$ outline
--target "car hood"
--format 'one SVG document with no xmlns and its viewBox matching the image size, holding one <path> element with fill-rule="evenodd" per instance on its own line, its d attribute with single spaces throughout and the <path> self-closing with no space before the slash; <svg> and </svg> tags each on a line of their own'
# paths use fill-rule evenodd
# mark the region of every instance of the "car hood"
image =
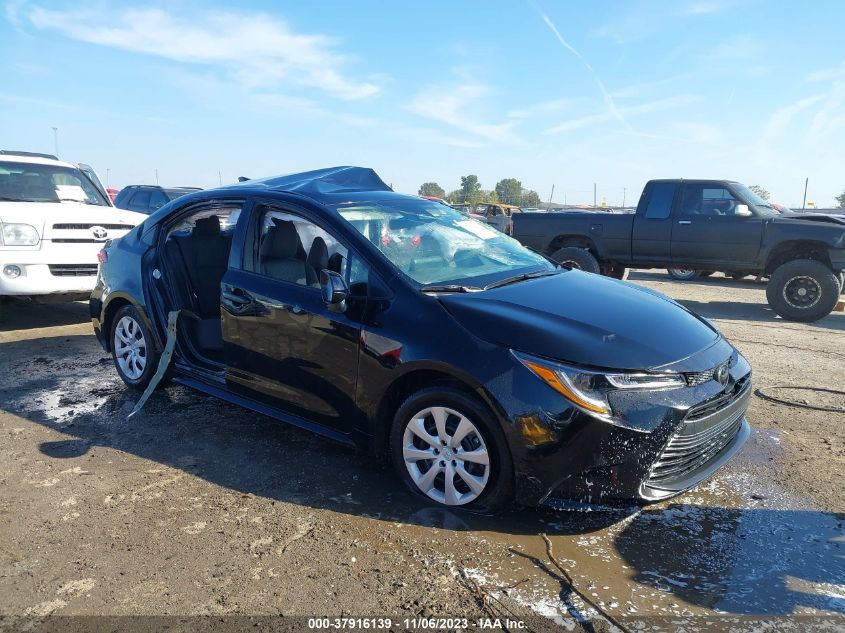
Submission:
<svg viewBox="0 0 845 633">
<path fill-rule="evenodd" d="M 25 223 L 35 226 L 42 238 L 50 239 L 53 224 L 76 224 L 107 225 L 124 224 L 129 228 L 138 225 L 146 219 L 146 215 L 109 206 L 88 205 L 75 202 L 49 203 L 0 201 L 0 222 L 9 223 Z"/>
<path fill-rule="evenodd" d="M 779 216 L 772 218 L 773 222 L 780 224 L 788 224 L 813 222 L 814 223 L 823 223 L 835 225 L 839 227 L 845 227 L 845 215 L 833 214 L 811 213 L 800 213 L 794 212 L 792 213 L 785 213 Z"/>
<path fill-rule="evenodd" d="M 465 327 L 483 340 L 521 351 L 579 365 L 601 368 L 640 370 L 675 365 L 722 340 L 717 331 L 703 320 L 670 299 L 651 290 L 609 278 L 574 270 L 566 270 L 555 275 L 528 280 L 481 292 L 441 295 L 440 302 Z"/>
</svg>

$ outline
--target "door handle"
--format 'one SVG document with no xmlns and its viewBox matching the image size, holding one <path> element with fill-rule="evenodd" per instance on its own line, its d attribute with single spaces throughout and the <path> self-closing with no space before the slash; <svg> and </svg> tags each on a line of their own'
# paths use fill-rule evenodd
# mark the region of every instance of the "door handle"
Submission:
<svg viewBox="0 0 845 633">
<path fill-rule="evenodd" d="M 236 306 L 244 306 L 251 303 L 252 299 L 250 296 L 242 291 L 228 291 L 224 290 L 221 297 Z"/>
<path fill-rule="evenodd" d="M 691 225 L 691 221 L 687 220 L 679 220 L 678 223 L 680 225 Z"/>
</svg>

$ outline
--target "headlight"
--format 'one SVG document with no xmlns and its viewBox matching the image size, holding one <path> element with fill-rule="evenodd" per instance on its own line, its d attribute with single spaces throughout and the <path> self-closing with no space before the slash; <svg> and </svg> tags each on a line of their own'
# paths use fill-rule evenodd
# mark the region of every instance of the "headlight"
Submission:
<svg viewBox="0 0 845 633">
<path fill-rule="evenodd" d="M 9 246 L 26 246 L 37 245 L 41 239 L 35 227 L 27 224 L 9 223 L 4 223 L 0 234 L 2 237 L 2 244 Z"/>
<path fill-rule="evenodd" d="M 660 390 L 684 387 L 687 383 L 681 375 L 674 373 L 614 373 L 587 370 L 566 365 L 516 352 L 512 352 L 520 362 L 551 387 L 563 395 L 581 410 L 606 420 L 613 421 L 613 412 L 607 398 L 608 393 L 615 390 Z"/>
</svg>

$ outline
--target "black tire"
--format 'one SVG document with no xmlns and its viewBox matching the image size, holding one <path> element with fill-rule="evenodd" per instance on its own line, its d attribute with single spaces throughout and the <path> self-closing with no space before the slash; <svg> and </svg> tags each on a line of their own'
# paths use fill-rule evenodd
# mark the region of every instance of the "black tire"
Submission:
<svg viewBox="0 0 845 633">
<path fill-rule="evenodd" d="M 608 268 L 607 276 L 620 280 L 626 280 L 628 275 L 628 270 L 626 267 L 619 265 L 615 265 Z"/>
<path fill-rule="evenodd" d="M 828 315 L 837 304 L 841 288 L 837 275 L 822 263 L 813 260 L 801 259 L 787 262 L 775 269 L 768 282 L 766 289 L 768 303 L 777 314 L 787 320 L 803 322 L 814 322 Z"/>
<path fill-rule="evenodd" d="M 668 268 L 667 271 L 670 276 L 674 279 L 681 281 L 691 281 L 699 276 L 699 272 L 691 269 L 686 269 Z"/>
<path fill-rule="evenodd" d="M 389 440 L 391 460 L 400 479 L 409 490 L 440 507 L 446 507 L 453 510 L 465 510 L 477 512 L 498 512 L 511 506 L 514 500 L 513 463 L 503 432 L 486 406 L 475 398 L 457 389 L 446 386 L 436 386 L 423 389 L 409 396 L 398 409 L 394 417 Z M 449 505 L 426 494 L 413 480 L 403 455 L 406 428 L 413 423 L 419 413 L 433 407 L 447 408 L 462 414 L 476 427 L 487 450 L 489 458 L 487 481 L 482 491 L 475 499 L 460 505 Z M 447 419 L 447 428 L 456 423 L 451 415 Z M 425 442 L 421 442 L 423 448 L 429 447 Z M 442 479 L 439 483 L 445 487 L 445 483 Z M 435 467 L 434 462 L 428 467 Z M 456 451 L 455 456 L 461 455 Z M 442 455 L 434 459 L 441 459 Z"/>
<path fill-rule="evenodd" d="M 838 277 L 840 285 L 840 294 L 845 294 L 845 272 L 839 272 Z"/>
<path fill-rule="evenodd" d="M 156 371 L 160 357 L 151 334 L 139 312 L 134 306 L 127 305 L 120 308 L 112 319 L 109 335 L 113 361 L 118 374 L 125 384 L 129 387 L 139 391 L 146 388 Z M 135 339 L 144 341 L 142 353 L 140 345 L 137 349 L 139 357 L 143 358 L 143 367 L 138 376 L 132 375 L 132 367 L 138 368 L 137 362 L 122 363 L 118 356 L 118 346 L 116 342 L 117 331 L 125 319 L 131 319 L 137 326 L 137 330 L 142 338 Z"/>
<path fill-rule="evenodd" d="M 598 261 L 587 249 L 573 246 L 571 247 L 563 247 L 551 255 L 551 259 L 560 264 L 567 265 L 572 268 L 596 274 L 600 274 L 601 268 Z"/>
</svg>

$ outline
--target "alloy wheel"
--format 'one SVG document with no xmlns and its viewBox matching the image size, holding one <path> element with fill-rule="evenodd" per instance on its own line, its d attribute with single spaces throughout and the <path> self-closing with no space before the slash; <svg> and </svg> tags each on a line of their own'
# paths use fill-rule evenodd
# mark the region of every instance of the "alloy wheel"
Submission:
<svg viewBox="0 0 845 633">
<path fill-rule="evenodd" d="M 406 424 L 403 436 L 402 453 L 405 465 L 412 480 L 419 490 L 430 498 L 440 503 L 451 506 L 465 505 L 475 500 L 484 492 L 490 477 L 490 452 L 477 426 L 468 418 L 458 411 L 447 407 L 430 407 L 416 413 Z"/>
<path fill-rule="evenodd" d="M 797 276 L 790 279 L 784 284 L 782 293 L 785 300 L 792 308 L 805 309 L 812 307 L 818 303 L 822 295 L 822 290 L 818 282 L 810 276 Z"/>
<path fill-rule="evenodd" d="M 147 348 L 143 330 L 138 322 L 130 316 L 123 316 L 115 327 L 113 344 L 114 354 L 119 368 L 124 375 L 132 380 L 139 380 L 143 374 L 147 361 Z"/>
</svg>

